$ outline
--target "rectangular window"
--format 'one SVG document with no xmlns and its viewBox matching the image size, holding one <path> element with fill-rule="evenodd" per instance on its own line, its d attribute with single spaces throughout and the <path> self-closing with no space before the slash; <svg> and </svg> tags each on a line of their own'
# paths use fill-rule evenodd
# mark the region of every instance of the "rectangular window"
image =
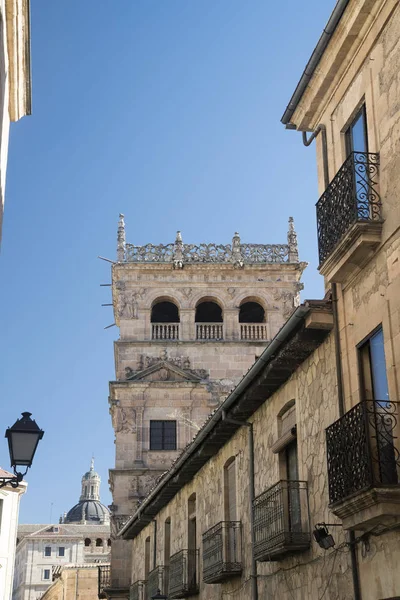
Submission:
<svg viewBox="0 0 400 600">
<path fill-rule="evenodd" d="M 51 555 L 51 547 L 47 546 L 46 545 L 44 554 L 46 557 L 50 557 Z"/>
<path fill-rule="evenodd" d="M 65 555 L 65 547 L 59 547 L 58 550 L 58 556 L 60 557 L 64 557 Z"/>
<path fill-rule="evenodd" d="M 50 569 L 44 569 L 43 572 L 43 579 L 46 580 L 50 580 Z"/>
<path fill-rule="evenodd" d="M 155 420 L 150 422 L 150 450 L 176 450 L 176 421 L 167 421 Z"/>
<path fill-rule="evenodd" d="M 360 152 L 364 153 L 368 152 L 367 126 L 366 121 L 366 115 L 365 104 L 362 107 L 355 117 L 345 133 L 346 147 L 346 155 L 349 156 L 351 152 Z"/>
<path fill-rule="evenodd" d="M 363 398 L 366 400 L 377 400 L 386 403 L 389 399 L 386 365 L 384 350 L 384 341 L 382 328 L 380 327 L 359 346 L 361 369 L 361 374 L 363 390 Z"/>
</svg>

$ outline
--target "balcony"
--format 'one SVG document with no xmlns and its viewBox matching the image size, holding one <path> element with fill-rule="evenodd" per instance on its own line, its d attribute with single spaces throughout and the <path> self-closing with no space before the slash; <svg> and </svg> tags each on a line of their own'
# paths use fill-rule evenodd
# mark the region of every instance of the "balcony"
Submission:
<svg viewBox="0 0 400 600">
<path fill-rule="evenodd" d="M 183 598 L 199 593 L 198 578 L 198 566 L 199 550 L 186 550 L 185 549 L 178 552 L 170 557 L 168 598 L 171 600 L 177 598 Z"/>
<path fill-rule="evenodd" d="M 129 600 L 147 600 L 146 595 L 146 581 L 140 580 L 141 581 L 137 581 L 130 586 L 129 595 Z"/>
<path fill-rule="evenodd" d="M 254 499 L 255 558 L 259 561 L 272 561 L 279 560 L 286 555 L 307 550 L 310 545 L 310 532 L 307 482 L 301 481 L 286 481 L 282 480 Z"/>
<path fill-rule="evenodd" d="M 382 223 L 380 196 L 377 191 L 379 170 L 379 154 L 357 152 L 353 152 L 348 157 L 317 203 L 317 222 L 320 271 L 329 281 L 342 282 L 351 274 L 362 268 L 380 242 Z"/>
<path fill-rule="evenodd" d="M 176 341 L 174 340 L 179 340 L 179 323 L 152 323 L 152 340 L 161 340 L 166 341 L 171 340 Z"/>
<path fill-rule="evenodd" d="M 152 596 L 156 594 L 159 589 L 162 594 L 167 594 L 168 588 L 168 574 L 169 568 L 164 566 L 158 566 L 150 572 L 149 572 L 147 580 L 147 596 L 146 600 L 151 600 Z"/>
<path fill-rule="evenodd" d="M 240 323 L 240 334 L 241 340 L 250 341 L 265 341 L 268 339 L 267 330 L 267 325 L 262 323 Z"/>
<path fill-rule="evenodd" d="M 196 340 L 206 340 L 210 341 L 211 340 L 217 341 L 223 339 L 223 323 L 196 323 Z"/>
<path fill-rule="evenodd" d="M 398 419 L 399 402 L 367 400 L 356 405 L 343 416 L 326 429 L 329 491 L 330 507 L 334 514 L 341 518 L 345 529 L 363 530 L 368 529 L 377 524 L 384 525 L 400 522 L 400 459 L 398 435 L 399 424 Z"/>
<path fill-rule="evenodd" d="M 206 583 L 218 583 L 235 576 L 240 575 L 242 571 L 241 554 L 241 522 L 226 521 L 219 523 L 203 534 L 203 581 Z"/>
<path fill-rule="evenodd" d="M 111 587 L 111 569 L 110 565 L 103 565 L 98 567 L 98 598 L 101 599 L 107 598 L 106 594 L 104 590 Z"/>
</svg>

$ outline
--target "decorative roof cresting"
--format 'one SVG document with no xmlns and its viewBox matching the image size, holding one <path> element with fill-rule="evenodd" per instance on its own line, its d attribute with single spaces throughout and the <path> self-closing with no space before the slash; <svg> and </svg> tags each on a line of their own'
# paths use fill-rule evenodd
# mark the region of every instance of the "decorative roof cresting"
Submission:
<svg viewBox="0 0 400 600">
<path fill-rule="evenodd" d="M 202 263 L 230 263 L 240 268 L 247 264 L 274 263 L 299 263 L 297 236 L 295 231 L 293 217 L 289 217 L 289 226 L 287 236 L 287 244 L 259 244 L 241 243 L 239 233 L 235 232 L 231 244 L 222 245 L 213 243 L 189 244 L 183 243 L 181 232 L 177 231 L 175 243 L 154 245 L 149 243 L 143 246 L 136 246 L 126 242 L 124 215 L 120 214 L 118 223 L 117 246 L 117 263 L 171 263 L 174 268 L 182 269 L 185 264 Z"/>
</svg>

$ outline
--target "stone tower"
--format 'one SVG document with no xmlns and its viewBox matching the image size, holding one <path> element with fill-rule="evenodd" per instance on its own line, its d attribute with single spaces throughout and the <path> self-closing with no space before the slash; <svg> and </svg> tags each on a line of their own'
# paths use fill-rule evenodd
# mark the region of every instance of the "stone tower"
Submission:
<svg viewBox="0 0 400 600">
<path fill-rule="evenodd" d="M 275 245 L 242 243 L 236 232 L 230 244 L 185 244 L 179 231 L 173 244 L 137 246 L 126 243 L 124 217 L 120 215 L 118 231 L 117 262 L 112 265 L 112 290 L 115 321 L 120 330 L 120 339 L 114 343 L 116 379 L 110 383 L 110 412 L 115 433 L 116 455 L 115 468 L 110 470 L 110 485 L 113 497 L 112 512 L 114 534 L 138 507 L 141 501 L 195 435 L 207 417 L 242 377 L 282 325 L 299 301 L 300 277 L 306 264 L 299 262 L 296 233 L 290 217 L 287 243 Z M 124 542 L 117 540 L 112 547 L 112 573 L 113 587 L 122 589 L 127 583 L 123 581 L 124 561 L 129 560 Z"/>
</svg>

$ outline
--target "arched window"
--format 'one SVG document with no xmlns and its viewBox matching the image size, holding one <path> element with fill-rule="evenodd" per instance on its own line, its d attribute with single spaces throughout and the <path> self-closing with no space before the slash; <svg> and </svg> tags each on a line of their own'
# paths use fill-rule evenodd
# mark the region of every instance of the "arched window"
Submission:
<svg viewBox="0 0 400 600">
<path fill-rule="evenodd" d="M 103 545 L 103 540 L 101 538 L 97 538 L 96 541 L 96 547 L 102 547 Z"/>
<path fill-rule="evenodd" d="M 265 320 L 265 313 L 264 308 L 257 302 L 251 301 L 249 302 L 245 302 L 240 306 L 239 315 L 239 323 L 263 323 Z"/>
<path fill-rule="evenodd" d="M 148 536 L 145 541 L 145 580 L 149 579 L 148 578 L 148 575 L 150 571 L 150 536 Z"/>
<path fill-rule="evenodd" d="M 240 336 L 242 340 L 268 340 L 267 325 L 265 322 L 265 310 L 257 301 L 244 301 L 240 306 L 239 312 Z"/>
<path fill-rule="evenodd" d="M 179 311 L 177 306 L 173 303 L 169 301 L 159 301 L 154 304 L 152 308 L 151 315 L 151 323 L 180 323 Z"/>
<path fill-rule="evenodd" d="M 90 547 L 91 545 L 91 539 L 87 538 L 85 538 L 85 547 Z"/>
<path fill-rule="evenodd" d="M 164 585 L 165 589 L 168 589 L 169 577 L 169 570 L 171 550 L 171 518 L 169 517 L 165 520 L 164 527 L 164 564 L 167 568 L 165 571 L 165 578 Z"/>
<path fill-rule="evenodd" d="M 212 301 L 203 301 L 198 304 L 196 308 L 196 318 L 195 316 L 196 323 L 222 323 L 223 321 L 222 309 L 216 302 Z"/>
<path fill-rule="evenodd" d="M 237 521 L 236 490 L 236 470 L 235 457 L 231 457 L 225 464 L 224 469 L 224 496 L 225 518 L 226 521 Z"/>
<path fill-rule="evenodd" d="M 223 339 L 223 315 L 221 307 L 214 301 L 210 300 L 205 300 L 199 302 L 196 308 L 196 313 L 195 317 L 196 325 L 196 338 L 200 340 L 218 340 Z"/>
<path fill-rule="evenodd" d="M 151 313 L 152 333 L 152 339 L 169 340 L 179 340 L 179 324 L 180 320 L 178 307 L 173 302 L 167 301 L 158 301 L 153 305 Z"/>
</svg>

